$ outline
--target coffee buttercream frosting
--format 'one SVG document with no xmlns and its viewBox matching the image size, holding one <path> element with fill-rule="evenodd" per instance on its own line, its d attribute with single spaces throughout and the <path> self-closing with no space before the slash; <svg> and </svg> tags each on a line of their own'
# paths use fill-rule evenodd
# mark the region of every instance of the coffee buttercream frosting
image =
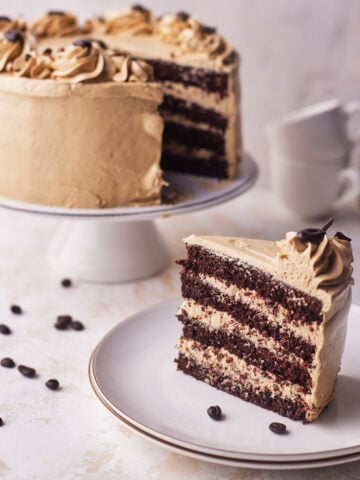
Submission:
<svg viewBox="0 0 360 480">
<path fill-rule="evenodd" d="M 151 11 L 141 6 L 134 6 L 122 12 L 111 13 L 105 16 L 102 22 L 93 23 L 94 27 L 100 27 L 101 31 L 104 27 L 105 33 L 112 34 L 116 34 L 124 32 L 134 35 L 143 34 L 151 34 L 153 31 L 153 20 Z"/>
<path fill-rule="evenodd" d="M 23 33 L 16 29 L 9 29 L 11 30 L 6 30 L 0 34 L 0 72 L 5 71 L 14 60 L 21 56 L 24 50 L 25 44 L 25 39 Z"/>
<path fill-rule="evenodd" d="M 75 34 L 79 32 L 79 25 L 76 16 L 71 13 L 67 12 L 59 11 L 49 11 L 47 14 L 41 17 L 30 25 L 30 29 L 34 36 L 39 37 L 50 37 L 57 36 L 61 37 Z"/>
</svg>

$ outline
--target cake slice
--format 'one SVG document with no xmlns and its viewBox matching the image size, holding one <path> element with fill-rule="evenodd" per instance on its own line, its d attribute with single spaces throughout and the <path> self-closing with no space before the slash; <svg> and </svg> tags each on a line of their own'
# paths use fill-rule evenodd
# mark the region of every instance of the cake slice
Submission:
<svg viewBox="0 0 360 480">
<path fill-rule="evenodd" d="M 183 324 L 182 335 L 178 342 L 177 368 L 219 389 L 294 420 L 314 421 L 333 396 L 345 341 L 348 311 L 351 303 L 352 267 L 352 253 L 350 239 L 339 232 L 329 239 L 324 228 L 287 233 L 286 238 L 278 242 L 237 238 L 200 236 L 193 235 L 185 239 L 188 258 L 178 262 L 182 267 L 181 274 L 183 302 L 177 316 Z"/>
</svg>

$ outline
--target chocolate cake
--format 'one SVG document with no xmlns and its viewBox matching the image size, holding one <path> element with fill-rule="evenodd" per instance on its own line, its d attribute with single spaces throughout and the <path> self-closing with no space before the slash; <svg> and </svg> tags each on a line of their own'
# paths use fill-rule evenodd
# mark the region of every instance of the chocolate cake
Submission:
<svg viewBox="0 0 360 480">
<path fill-rule="evenodd" d="M 184 240 L 187 248 L 188 258 L 180 261 L 183 302 L 177 315 L 183 326 L 182 335 L 178 342 L 177 368 L 182 371 L 219 389 L 294 420 L 314 421 L 333 396 L 344 345 L 348 313 L 351 302 L 352 268 L 352 251 L 349 239 L 339 232 L 329 239 L 324 229 L 308 229 L 298 233 L 289 231 L 284 240 L 277 242 L 236 238 L 196 236 L 192 235 Z"/>
<path fill-rule="evenodd" d="M 239 109 L 240 95 L 239 72 L 239 56 L 227 40 L 217 33 L 216 29 L 205 25 L 186 12 L 180 12 L 156 18 L 150 10 L 139 5 L 136 5 L 123 11 L 92 18 L 83 25 L 76 24 L 74 15 L 67 13 L 51 12 L 38 20 L 31 26 L 31 30 L 37 38 L 41 47 L 57 48 L 63 44 L 65 35 L 68 40 L 90 37 L 100 39 L 110 47 L 129 53 L 136 58 L 144 60 L 153 67 L 155 80 L 161 86 L 164 96 L 160 110 L 165 121 L 163 139 L 162 168 L 196 174 L 221 178 L 232 178 L 238 173 L 238 165 L 241 158 L 241 134 Z"/>
</svg>

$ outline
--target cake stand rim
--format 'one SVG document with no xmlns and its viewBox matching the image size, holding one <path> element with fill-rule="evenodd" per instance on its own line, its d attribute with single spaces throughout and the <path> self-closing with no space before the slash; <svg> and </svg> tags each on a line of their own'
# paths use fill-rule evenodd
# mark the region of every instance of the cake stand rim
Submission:
<svg viewBox="0 0 360 480">
<path fill-rule="evenodd" d="M 0 197 L 0 208 L 10 211 L 37 215 L 45 217 L 48 216 L 58 218 L 80 220 L 112 220 L 129 222 L 130 221 L 142 221 L 188 213 L 201 210 L 224 203 L 238 197 L 252 187 L 257 179 L 259 170 L 255 161 L 249 153 L 244 152 L 241 164 L 241 170 L 238 176 L 232 181 L 228 182 L 225 186 L 212 190 L 208 189 L 206 194 L 202 196 L 200 194 L 205 192 L 199 188 L 199 196 L 194 195 L 191 199 L 181 201 L 172 205 L 160 205 L 141 207 L 114 207 L 102 209 L 76 209 L 35 204 L 15 200 L 5 197 Z M 210 181 L 212 180 L 204 177 L 169 172 L 167 173 L 177 178 L 190 179 L 194 183 L 201 181 Z"/>
</svg>

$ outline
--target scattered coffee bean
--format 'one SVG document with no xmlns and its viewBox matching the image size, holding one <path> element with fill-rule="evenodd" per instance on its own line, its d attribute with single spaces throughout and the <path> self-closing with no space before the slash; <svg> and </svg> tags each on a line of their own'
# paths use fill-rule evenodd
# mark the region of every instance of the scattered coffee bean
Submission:
<svg viewBox="0 0 360 480">
<path fill-rule="evenodd" d="M 59 387 L 59 381 L 55 379 L 50 379 L 45 382 L 46 387 L 50 389 L 51 390 L 57 390 Z"/>
<path fill-rule="evenodd" d="M 0 426 L 1 428 L 4 424 L 3 420 L 0 416 Z"/>
<path fill-rule="evenodd" d="M 72 282 L 71 279 L 67 278 L 64 278 L 61 282 L 61 284 L 64 288 L 68 288 L 72 286 Z"/>
<path fill-rule="evenodd" d="M 222 418 L 222 412 L 220 407 L 216 405 L 217 406 L 210 406 L 207 410 L 208 415 L 213 419 L 216 420 L 221 420 Z"/>
<path fill-rule="evenodd" d="M 0 333 L 6 335 L 10 334 L 12 333 L 10 328 L 6 325 L 4 324 L 0 324 Z"/>
<path fill-rule="evenodd" d="M 54 325 L 55 328 L 59 330 L 64 330 L 68 329 L 72 321 L 72 319 L 71 315 L 59 315 L 57 318 L 56 322 Z"/>
<path fill-rule="evenodd" d="M 283 434 L 287 433 L 286 425 L 278 422 L 272 422 L 271 424 L 270 422 L 269 428 L 273 433 L 278 434 Z"/>
<path fill-rule="evenodd" d="M 14 368 L 16 364 L 15 364 L 14 360 L 8 357 L 3 357 L 0 362 L 1 366 L 5 367 L 6 368 Z"/>
<path fill-rule="evenodd" d="M 23 313 L 22 308 L 18 305 L 11 305 L 10 308 L 11 312 L 16 315 L 19 315 Z"/>
<path fill-rule="evenodd" d="M 76 331 L 81 331 L 85 328 L 81 321 L 73 320 L 70 325 L 72 329 Z"/>
<path fill-rule="evenodd" d="M 36 375 L 36 370 L 33 368 L 23 365 L 19 365 L 18 367 L 18 371 L 23 375 L 26 377 L 30 378 L 34 378 Z"/>
</svg>

